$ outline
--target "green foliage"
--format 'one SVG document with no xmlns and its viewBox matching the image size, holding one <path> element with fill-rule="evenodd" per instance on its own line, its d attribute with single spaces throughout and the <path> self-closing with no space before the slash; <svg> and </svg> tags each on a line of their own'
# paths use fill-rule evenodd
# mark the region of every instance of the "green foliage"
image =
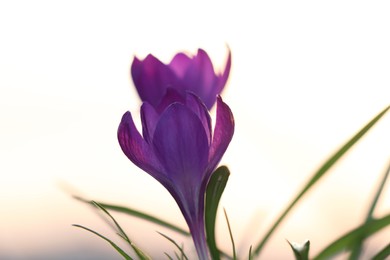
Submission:
<svg viewBox="0 0 390 260">
<path fill-rule="evenodd" d="M 380 196 L 381 195 L 384 188 L 386 182 L 390 174 L 390 164 L 385 172 L 383 177 L 379 185 L 374 197 L 367 214 L 365 221 L 365 223 L 369 223 L 369 221 L 371 221 L 373 217 L 373 213 L 375 209 Z M 350 255 L 349 260 L 355 260 L 359 259 L 360 253 L 361 255 L 362 245 L 364 240 L 363 236 L 362 238 L 358 238 L 353 247 L 351 250 L 351 254 Z"/>
<path fill-rule="evenodd" d="M 252 260 L 253 259 L 252 254 L 252 247 L 251 245 L 249 249 L 248 260 Z"/>
<path fill-rule="evenodd" d="M 106 237 L 100 234 L 99 233 L 88 228 L 77 224 L 72 225 L 79 228 L 81 228 L 90 232 L 98 236 L 108 242 L 118 253 L 124 257 L 124 259 L 128 260 L 132 260 L 132 258 L 124 251 L 112 241 Z"/>
<path fill-rule="evenodd" d="M 178 259 L 179 260 L 188 260 L 188 258 L 184 252 L 183 247 L 181 247 L 171 238 L 166 235 L 159 232 L 158 232 L 159 234 L 168 240 L 175 245 L 176 248 L 179 249 L 180 253 L 180 257 L 179 255 L 175 253 Z"/>
<path fill-rule="evenodd" d="M 390 256 L 390 243 L 386 246 L 373 257 L 372 260 L 383 260 Z"/>
<path fill-rule="evenodd" d="M 296 260 L 307 260 L 309 259 L 310 241 L 308 240 L 303 243 L 304 244 L 291 243 L 288 241 L 287 241 L 291 247 L 294 253 L 295 257 Z"/>
<path fill-rule="evenodd" d="M 133 216 L 153 223 L 177 232 L 181 234 L 186 236 L 190 236 L 189 232 L 175 225 L 143 212 L 130 208 L 122 206 L 111 204 L 110 204 L 99 202 L 100 205 L 106 209 L 107 209 L 119 212 Z M 76 199 L 83 202 L 90 203 L 92 202 L 78 196 L 72 196 Z"/>
<path fill-rule="evenodd" d="M 317 255 L 314 259 L 317 260 L 328 259 L 344 250 L 352 249 L 358 238 L 362 238 L 364 239 L 370 236 L 386 227 L 390 224 L 390 213 L 384 217 L 377 219 L 373 219 L 368 222 L 349 232 L 337 239 L 328 246 Z"/>
<path fill-rule="evenodd" d="M 129 244 L 139 258 L 139 259 L 143 260 L 147 260 L 151 259 L 150 257 L 141 250 L 129 239 L 127 235 L 118 223 L 110 213 L 100 204 L 94 201 L 89 202 L 104 212 L 112 221 L 117 229 L 117 234 Z M 112 241 L 104 236 L 90 229 L 80 225 L 72 225 L 76 227 L 82 228 L 95 234 L 105 240 L 109 243 L 126 259 L 133 259 L 127 254 L 118 246 Z"/>
<path fill-rule="evenodd" d="M 167 259 L 173 260 L 173 259 L 170 255 L 165 252 L 164 254 L 169 258 Z"/>
<path fill-rule="evenodd" d="M 213 173 L 209 181 L 206 192 L 205 207 L 205 223 L 207 242 L 212 259 L 220 259 L 220 253 L 217 247 L 215 237 L 215 226 L 217 211 L 219 203 L 221 197 L 228 180 L 230 173 L 226 166 L 221 166 Z"/>
<path fill-rule="evenodd" d="M 227 214 L 225 209 L 224 208 L 224 212 L 226 220 L 228 227 L 230 237 L 232 245 L 233 255 L 233 260 L 236 260 L 237 258 L 236 253 L 235 244 L 232 232 L 228 218 Z"/>
<path fill-rule="evenodd" d="M 301 199 L 312 186 L 319 181 L 338 160 L 356 143 L 377 123 L 390 108 L 390 106 L 388 106 L 376 116 L 356 134 L 349 140 L 327 160 L 315 173 L 312 177 L 306 184 L 303 188 L 286 208 L 279 217 L 274 223 L 263 238 L 258 244 L 255 248 L 254 253 L 256 255 L 258 255 L 273 233 L 279 225 L 281 223 L 291 210 Z"/>
</svg>

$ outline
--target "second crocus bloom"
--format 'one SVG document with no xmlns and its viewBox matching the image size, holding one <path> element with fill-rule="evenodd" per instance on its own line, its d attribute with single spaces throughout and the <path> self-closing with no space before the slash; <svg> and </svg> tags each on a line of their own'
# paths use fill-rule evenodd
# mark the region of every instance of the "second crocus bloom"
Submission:
<svg viewBox="0 0 390 260">
<path fill-rule="evenodd" d="M 229 75 L 231 64 L 231 55 L 229 50 L 227 61 L 223 72 L 219 74 L 214 71 L 213 65 L 207 53 L 203 50 L 199 49 L 197 55 L 190 57 L 183 53 L 176 54 L 169 64 L 165 64 L 155 57 L 150 54 L 142 61 L 135 57 L 131 67 L 131 72 L 132 78 L 138 93 L 142 101 L 146 101 L 161 112 L 165 107 L 161 106 L 161 102 L 169 88 L 174 89 L 184 97 L 186 92 L 191 92 L 197 95 L 203 102 L 210 111 L 215 102 L 217 97 L 222 91 L 227 81 Z"/>
</svg>

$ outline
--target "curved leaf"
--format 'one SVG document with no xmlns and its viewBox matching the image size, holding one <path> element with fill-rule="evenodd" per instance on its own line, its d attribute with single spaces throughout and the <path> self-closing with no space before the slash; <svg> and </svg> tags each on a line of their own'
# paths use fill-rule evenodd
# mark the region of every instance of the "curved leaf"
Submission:
<svg viewBox="0 0 390 260">
<path fill-rule="evenodd" d="M 207 188 L 206 192 L 205 215 L 205 221 L 207 242 L 210 252 L 212 259 L 220 259 L 220 253 L 216 245 L 215 236 L 215 224 L 217 211 L 219 203 L 221 197 L 229 177 L 230 173 L 226 166 L 221 166 L 215 170 L 210 179 Z"/>
</svg>

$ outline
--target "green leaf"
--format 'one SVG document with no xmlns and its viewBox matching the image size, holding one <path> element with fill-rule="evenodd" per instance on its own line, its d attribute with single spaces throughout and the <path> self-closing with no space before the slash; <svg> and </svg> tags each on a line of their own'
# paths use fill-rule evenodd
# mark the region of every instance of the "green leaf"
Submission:
<svg viewBox="0 0 390 260">
<path fill-rule="evenodd" d="M 100 205 L 107 209 L 127 214 L 159 225 L 167 228 L 174 231 L 186 236 L 190 236 L 190 233 L 181 228 L 174 225 L 158 218 L 140 211 L 126 207 L 117 205 L 110 204 L 99 202 Z M 91 203 L 91 201 L 85 199 L 78 196 L 72 196 L 76 199 L 83 202 L 92 204 Z"/>
<path fill-rule="evenodd" d="M 236 260 L 237 259 L 236 254 L 235 244 L 232 232 L 228 218 L 227 214 L 225 209 L 224 208 L 224 212 L 228 227 L 229 233 L 231 239 L 233 254 L 233 260 Z"/>
<path fill-rule="evenodd" d="M 386 246 L 373 257 L 372 260 L 383 260 L 390 256 L 390 243 Z"/>
<path fill-rule="evenodd" d="M 127 260 L 132 260 L 132 258 L 127 254 L 118 246 L 112 241 L 106 237 L 86 227 L 80 225 L 74 224 L 73 226 L 80 228 L 81 228 L 90 232 L 98 236 L 106 241 L 119 253 Z"/>
<path fill-rule="evenodd" d="M 291 243 L 288 241 L 287 241 L 291 247 L 294 253 L 295 257 L 296 260 L 307 260 L 309 259 L 310 241 L 308 240 L 306 240 L 303 244 Z"/>
<path fill-rule="evenodd" d="M 355 242 L 357 238 L 366 238 L 370 236 L 384 228 L 390 225 L 390 213 L 384 217 L 377 219 L 373 219 L 368 222 L 349 232 L 339 238 L 333 242 L 318 254 L 314 259 L 316 260 L 329 259 L 333 256 L 343 251 L 351 248 Z"/>
<path fill-rule="evenodd" d="M 252 244 L 249 249 L 249 252 L 248 259 L 251 260 L 253 259 L 252 254 Z"/>
<path fill-rule="evenodd" d="M 114 218 L 103 206 L 98 203 L 94 201 L 91 201 L 92 204 L 104 212 L 113 222 L 117 228 L 119 232 L 118 235 L 119 235 L 125 240 L 128 242 L 130 241 L 126 234 L 115 219 Z"/>
<path fill-rule="evenodd" d="M 164 254 L 169 258 L 167 259 L 173 260 L 173 259 L 168 253 L 164 252 Z"/>
<path fill-rule="evenodd" d="M 169 260 L 173 260 L 173 259 L 167 252 L 163 252 L 165 253 L 163 254 L 167 256 Z"/>
<path fill-rule="evenodd" d="M 179 260 L 181 259 L 185 259 L 188 260 L 188 258 L 184 252 L 183 248 L 178 245 L 173 239 L 162 233 L 158 232 L 156 233 L 158 233 L 165 238 L 175 245 L 178 250 L 179 248 L 179 250 L 181 254 L 181 257 L 177 256 Z"/>
<path fill-rule="evenodd" d="M 373 127 L 390 108 L 390 106 L 388 106 L 376 116 L 356 134 L 349 140 L 336 152 L 318 169 L 312 177 L 306 184 L 303 188 L 286 208 L 279 217 L 274 223 L 262 239 L 255 248 L 254 253 L 256 255 L 258 255 L 273 233 L 279 225 L 281 223 L 291 210 L 300 200 L 313 185 L 318 182 L 339 159 L 358 141 Z"/>
<path fill-rule="evenodd" d="M 388 167 L 389 168 L 387 168 L 375 194 L 375 195 L 368 211 L 365 221 L 365 223 L 367 223 L 373 218 L 373 214 L 381 194 L 384 188 L 386 182 L 390 174 L 390 163 Z M 360 253 L 361 255 L 362 245 L 365 239 L 361 238 L 358 238 L 355 242 L 351 250 L 351 254 L 350 255 L 349 260 L 355 260 L 359 259 Z"/>
<path fill-rule="evenodd" d="M 212 259 L 220 259 L 220 253 L 217 247 L 215 237 L 215 226 L 217 211 L 220 199 L 224 190 L 230 174 L 229 170 L 226 166 L 222 166 L 215 170 L 210 179 L 207 188 L 206 192 L 205 209 L 205 221 L 207 242 L 210 252 Z"/>
<path fill-rule="evenodd" d="M 119 232 L 118 235 L 124 239 L 131 247 L 139 258 L 142 260 L 145 260 L 152 259 L 140 249 L 129 239 L 127 235 L 118 223 L 110 213 L 100 204 L 94 201 L 90 202 L 95 206 L 102 210 L 105 214 L 109 216 L 112 221 L 113 221 Z"/>
</svg>

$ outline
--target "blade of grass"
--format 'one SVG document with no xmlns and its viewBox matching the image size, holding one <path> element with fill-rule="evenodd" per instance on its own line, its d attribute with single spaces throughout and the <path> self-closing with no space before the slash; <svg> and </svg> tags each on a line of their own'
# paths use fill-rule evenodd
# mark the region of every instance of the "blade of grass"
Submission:
<svg viewBox="0 0 390 260">
<path fill-rule="evenodd" d="M 288 214 L 291 210 L 297 203 L 316 182 L 321 179 L 321 178 L 350 148 L 372 128 L 390 108 L 390 106 L 388 106 L 376 116 L 356 134 L 348 141 L 336 152 L 323 164 L 306 184 L 303 188 L 286 208 L 279 217 L 274 223 L 263 238 L 258 244 L 255 248 L 254 255 L 258 255 L 261 251 L 275 230 Z"/>
<path fill-rule="evenodd" d="M 97 207 L 105 213 L 113 222 L 117 228 L 119 232 L 118 235 L 124 239 L 131 247 L 137 255 L 141 260 L 148 260 L 151 258 L 140 249 L 129 239 L 127 235 L 116 220 L 115 219 L 102 205 L 94 201 L 91 201 L 92 204 Z"/>
<path fill-rule="evenodd" d="M 225 209 L 224 208 L 224 212 L 226 220 L 228 227 L 230 237 L 232 245 L 233 255 L 233 260 L 236 260 L 237 259 L 236 254 L 235 244 L 232 232 L 228 218 L 227 214 Z"/>
<path fill-rule="evenodd" d="M 186 236 L 190 236 L 189 232 L 179 227 L 153 216 L 137 210 L 122 206 L 110 204 L 99 202 L 100 205 L 107 209 L 123 213 L 142 219 L 159 225 L 162 226 Z M 83 202 L 91 204 L 91 201 L 85 199 L 78 196 L 72 196 L 76 199 Z"/>
<path fill-rule="evenodd" d="M 112 241 L 106 237 L 102 235 L 95 231 L 81 225 L 75 224 L 73 226 L 86 230 L 98 236 L 106 241 L 119 253 L 127 260 L 131 260 L 133 259 L 118 246 Z"/>
<path fill-rule="evenodd" d="M 169 258 L 167 259 L 173 260 L 173 259 L 168 253 L 164 252 L 164 254 Z"/>
<path fill-rule="evenodd" d="M 177 259 L 178 260 L 180 260 L 180 257 L 176 251 L 174 252 Z"/>
<path fill-rule="evenodd" d="M 376 192 L 370 207 L 367 214 L 365 221 L 365 223 L 367 223 L 372 220 L 374 211 L 384 188 L 387 180 L 390 174 L 390 162 L 387 169 L 385 172 Z M 364 239 L 359 237 L 352 248 L 349 260 L 358 260 L 362 250 L 362 246 Z"/>
<path fill-rule="evenodd" d="M 373 257 L 372 260 L 381 260 L 386 259 L 386 257 L 390 256 L 390 243 L 386 246 Z"/>
<path fill-rule="evenodd" d="M 178 245 L 173 239 L 162 233 L 158 232 L 156 232 L 168 240 L 175 245 L 178 250 L 179 248 L 179 250 L 183 259 L 184 256 L 184 259 L 188 260 L 188 258 L 184 252 L 183 248 Z M 181 259 L 179 256 L 178 259 Z"/>
<path fill-rule="evenodd" d="M 101 210 L 112 220 L 119 232 L 119 235 L 125 240 L 130 243 L 130 240 L 126 234 L 115 219 L 114 218 L 105 208 L 98 203 L 94 201 L 91 201 L 92 204 Z"/>
<path fill-rule="evenodd" d="M 316 257 L 312 258 L 315 260 L 329 259 L 333 256 L 339 253 L 343 250 L 351 248 L 351 247 L 356 239 L 361 237 L 365 238 L 373 234 L 390 225 L 390 213 L 384 217 L 377 219 L 372 219 L 367 223 L 360 226 L 345 234 L 338 239 L 333 242 L 319 253 Z"/>
<path fill-rule="evenodd" d="M 219 203 L 221 197 L 228 180 L 230 173 L 226 166 L 221 166 L 213 173 L 209 181 L 206 192 L 205 209 L 205 218 L 206 234 L 207 242 L 212 259 L 220 259 L 220 252 L 217 247 L 216 243 L 215 234 L 215 226 L 217 211 Z"/>
</svg>

